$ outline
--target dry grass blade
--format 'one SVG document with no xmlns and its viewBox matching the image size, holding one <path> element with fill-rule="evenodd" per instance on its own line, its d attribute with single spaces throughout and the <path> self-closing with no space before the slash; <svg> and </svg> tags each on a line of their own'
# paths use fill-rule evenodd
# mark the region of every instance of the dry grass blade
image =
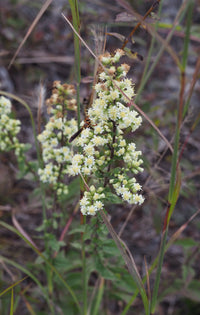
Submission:
<svg viewBox="0 0 200 315">
<path fill-rule="evenodd" d="M 24 237 L 25 238 L 36 248 L 39 250 L 37 246 L 33 241 L 24 230 L 17 220 L 14 214 L 12 214 L 12 220 L 13 224 L 15 227 Z"/>
<path fill-rule="evenodd" d="M 37 95 L 36 99 L 37 99 L 36 103 L 37 109 L 37 130 L 39 135 L 41 132 L 42 126 L 41 128 L 42 122 L 42 109 L 45 102 L 46 92 L 45 86 L 42 84 L 44 83 L 40 83 L 37 89 Z"/>
<path fill-rule="evenodd" d="M 38 14 L 29 28 L 25 36 L 19 46 L 13 57 L 10 62 L 8 68 L 9 69 L 13 63 L 16 58 L 16 57 L 21 49 L 28 38 L 29 36 L 32 32 L 34 28 L 37 24 L 41 17 L 49 6 L 51 4 L 52 0 L 47 0 L 42 7 Z"/>
<path fill-rule="evenodd" d="M 141 24 L 142 26 L 143 21 L 147 18 L 154 9 L 157 4 L 159 4 L 160 0 L 158 0 L 154 2 L 150 8 L 146 13 L 140 20 L 133 29 L 127 38 L 122 46 L 122 49 L 124 49 L 124 48 L 127 44 L 129 40 L 135 32 L 140 26 Z"/>
<path fill-rule="evenodd" d="M 130 251 L 128 251 L 128 255 L 122 245 L 123 244 L 124 244 L 120 238 L 118 236 L 114 230 L 112 226 L 108 220 L 104 212 L 102 211 L 100 211 L 101 216 L 111 235 L 112 236 L 126 263 L 129 271 L 132 276 L 133 276 L 134 280 L 138 283 L 139 287 L 143 287 L 142 280 L 138 271 L 137 267 L 131 254 L 130 255 Z M 127 251 L 127 247 L 125 247 L 126 249 Z"/>
<path fill-rule="evenodd" d="M 149 273 L 147 264 L 146 257 L 144 257 L 145 267 L 146 274 L 147 284 L 147 288 L 149 302 L 151 299 L 151 291 L 150 284 Z"/>
<path fill-rule="evenodd" d="M 4 295 L 6 293 L 12 289 L 16 286 L 20 284 L 22 282 L 28 278 L 28 276 L 25 276 L 25 277 L 17 281 L 11 285 L 2 292 L 0 293 L 0 297 Z"/>
<path fill-rule="evenodd" d="M 42 63 L 57 63 L 72 64 L 74 61 L 74 57 L 66 56 L 61 56 L 49 55 L 45 54 L 45 56 L 43 55 L 37 55 L 35 54 L 37 56 L 29 57 L 18 57 L 16 61 L 21 64 L 25 64 L 38 63 L 39 61 L 40 65 Z M 34 52 L 32 53 L 34 54 Z"/>
<path fill-rule="evenodd" d="M 128 3 L 123 0 L 117 0 L 117 2 L 136 18 L 139 22 L 129 35 L 127 39 L 133 34 L 140 25 L 144 25 L 146 30 L 153 36 L 161 43 L 163 47 L 162 48 L 163 50 L 166 49 L 176 64 L 176 65 L 180 66 L 180 62 L 178 57 L 176 53 L 168 43 L 170 39 L 172 31 L 173 31 L 177 24 L 179 19 L 185 8 L 187 4 L 187 0 L 184 1 L 181 6 L 175 20 L 174 21 L 171 31 L 168 35 L 166 39 L 164 39 L 156 32 L 154 28 L 149 25 L 145 20 L 148 15 L 151 8 L 149 10 L 145 15 L 144 17 L 139 14 L 133 10 L 133 9 Z"/>
<path fill-rule="evenodd" d="M 172 236 L 167 245 L 167 248 L 169 248 L 175 241 L 180 235 L 188 225 L 199 213 L 200 215 L 200 209 L 198 209 L 189 219 L 189 220 L 180 227 Z"/>
</svg>

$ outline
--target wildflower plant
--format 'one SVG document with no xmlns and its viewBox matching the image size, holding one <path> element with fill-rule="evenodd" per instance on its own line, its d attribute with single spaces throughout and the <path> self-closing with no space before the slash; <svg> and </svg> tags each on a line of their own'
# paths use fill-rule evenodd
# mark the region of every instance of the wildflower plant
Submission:
<svg viewBox="0 0 200 315">
<path fill-rule="evenodd" d="M 130 99 L 134 97 L 134 86 L 131 80 L 126 77 L 130 67 L 126 64 L 116 65 L 124 53 L 122 50 L 118 49 L 113 56 L 108 53 L 100 56 L 100 60 L 107 70 L 106 73 L 101 67 L 98 71 L 98 80 L 94 87 L 96 97 L 88 111 L 88 115 L 90 122 L 90 126 L 84 128 L 79 137 L 74 140 L 73 144 L 70 149 L 68 140 L 72 134 L 76 131 L 77 125 L 75 119 L 67 120 L 67 110 L 71 109 L 75 109 L 76 103 L 74 98 L 75 90 L 71 85 L 61 85 L 60 82 L 54 82 L 54 89 L 51 98 L 47 100 L 47 103 L 51 117 L 44 130 L 38 137 L 42 145 L 42 151 L 45 167 L 39 169 L 39 175 L 42 182 L 51 184 L 57 195 L 68 194 L 68 186 L 61 181 L 67 175 L 72 176 L 81 175 L 85 179 L 87 176 L 90 187 L 89 191 L 85 191 L 80 202 L 82 215 L 94 215 L 100 210 L 104 209 L 104 203 L 115 195 L 119 196 L 118 201 L 122 200 L 132 204 L 143 204 L 144 198 L 140 193 L 141 187 L 137 182 L 135 175 L 142 170 L 141 151 L 137 151 L 135 143 L 128 141 L 124 138 L 125 131 L 129 128 L 133 132 L 141 125 L 142 119 L 135 110 L 130 109 L 128 105 L 128 101 L 125 95 Z"/>
<path fill-rule="evenodd" d="M 137 173 L 143 170 L 141 166 L 142 162 L 141 155 L 141 151 L 137 151 L 135 143 L 127 141 L 124 137 L 125 131 L 129 128 L 133 132 L 141 125 L 142 119 L 135 110 L 131 110 L 128 105 L 128 101 L 125 95 L 130 99 L 134 97 L 134 86 L 131 80 L 126 77 L 130 67 L 126 64 L 116 65 L 124 53 L 122 50 L 118 49 L 113 56 L 107 53 L 99 57 L 102 63 L 107 69 L 106 73 L 101 67 L 98 72 L 98 80 L 94 87 L 96 93 L 96 97 L 88 111 L 88 115 L 92 127 L 85 128 L 79 137 L 75 140 L 75 144 L 82 153 L 77 153 L 72 156 L 71 163 L 67 169 L 68 174 L 72 176 L 80 174 L 84 177 L 89 177 L 90 188 L 89 191 L 85 191 L 80 203 L 82 215 L 94 215 L 100 210 L 104 208 L 104 203 L 114 194 L 118 196 L 123 200 L 131 204 L 143 204 L 144 198 L 140 193 L 141 187 L 137 182 L 135 176 Z"/>
<path fill-rule="evenodd" d="M 122 50 L 118 49 L 113 56 L 108 53 L 100 56 L 100 60 L 107 69 L 106 73 L 101 67 L 98 72 L 98 81 L 95 85 L 96 97 L 91 107 L 88 111 L 89 118 L 93 127 L 85 129 L 76 141 L 76 145 L 82 148 L 82 153 L 77 160 L 77 155 L 73 156 L 71 165 L 68 169 L 69 175 L 75 175 L 80 173 L 84 176 L 92 176 L 93 185 L 90 186 L 90 191 L 85 191 L 84 195 L 80 203 L 82 213 L 93 215 L 98 211 L 104 207 L 104 201 L 109 200 L 109 196 L 114 193 L 119 196 L 122 200 L 132 204 L 142 204 L 144 199 L 140 193 L 141 187 L 137 182 L 135 176 L 137 173 L 143 170 L 141 166 L 142 162 L 141 155 L 141 151 L 136 151 L 135 143 L 127 141 L 124 137 L 125 132 L 128 128 L 134 131 L 141 125 L 142 119 L 135 110 L 131 110 L 128 105 L 128 101 L 124 94 L 130 99 L 134 97 L 134 86 L 131 80 L 126 77 L 130 66 L 126 64 L 116 65 L 124 53 Z"/>
<path fill-rule="evenodd" d="M 15 154 L 19 160 L 23 157 L 23 153 L 25 149 L 25 145 L 22 143 L 20 143 L 17 137 L 20 131 L 21 127 L 21 123 L 18 119 L 12 118 L 12 105 L 9 99 L 1 95 L 0 100 L 0 150 L 3 151 L 8 152 L 12 150 L 14 150 Z"/>
<path fill-rule="evenodd" d="M 76 131 L 77 124 L 75 119 L 67 120 L 67 114 L 69 110 L 76 110 L 76 101 L 74 98 L 75 90 L 73 85 L 63 84 L 62 86 L 59 81 L 55 81 L 53 85 L 52 97 L 48 99 L 46 103 L 48 108 L 48 113 L 50 114 L 50 118 L 48 122 L 45 127 L 44 131 L 38 135 L 38 140 L 40 141 L 42 148 L 42 155 L 44 163 L 44 168 L 39 168 L 38 173 L 41 181 L 44 183 L 50 184 L 57 194 L 57 196 L 64 195 L 68 194 L 68 188 L 64 180 L 67 172 L 67 167 L 71 158 L 72 153 L 68 145 L 68 141 L 69 135 Z"/>
</svg>

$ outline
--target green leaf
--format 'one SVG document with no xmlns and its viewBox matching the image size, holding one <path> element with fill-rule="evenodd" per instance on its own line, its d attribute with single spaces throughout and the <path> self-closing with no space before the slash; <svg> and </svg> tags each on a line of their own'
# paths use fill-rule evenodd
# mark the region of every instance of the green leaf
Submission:
<svg viewBox="0 0 200 315">
<path fill-rule="evenodd" d="M 199 295 L 200 289 L 200 284 L 199 280 L 195 280 L 191 281 L 187 288 L 186 293 L 185 295 L 190 298 L 190 299 L 195 301 L 200 302 L 200 293 Z"/>
<path fill-rule="evenodd" d="M 83 265 L 82 264 L 79 253 L 73 250 L 74 251 L 69 251 L 66 256 L 64 251 L 60 251 L 57 255 L 53 260 L 53 264 L 59 271 L 66 272 L 75 269 L 79 268 Z M 73 265 L 72 263 L 73 261 Z"/>
<path fill-rule="evenodd" d="M 186 283 L 188 280 L 189 278 L 190 280 L 194 278 L 195 274 L 195 272 L 193 268 L 191 266 L 183 265 L 182 268 L 182 273 L 183 279 Z"/>
<path fill-rule="evenodd" d="M 106 267 L 108 266 L 104 266 L 101 260 L 97 254 L 95 258 L 94 257 L 95 267 L 96 271 L 104 278 L 110 280 L 116 280 L 116 275 L 111 271 Z"/>
<path fill-rule="evenodd" d="M 59 250 L 61 247 L 66 245 L 65 242 L 59 241 L 58 242 L 55 236 L 56 235 L 49 234 L 48 237 L 48 246 L 51 250 L 52 248 L 53 253 L 55 250 L 55 252 L 59 251 Z"/>
<path fill-rule="evenodd" d="M 108 257 L 116 257 L 120 256 L 121 258 L 121 254 L 114 241 L 112 240 L 114 239 L 107 239 L 109 240 L 105 240 L 105 242 L 103 244 L 102 250 L 104 254 L 108 255 Z"/>
<path fill-rule="evenodd" d="M 63 200 L 68 201 L 73 200 L 77 197 L 80 196 L 80 180 L 77 176 L 76 178 L 72 180 L 72 181 L 68 186 L 68 190 L 69 190 L 68 194 L 63 197 Z"/>
<path fill-rule="evenodd" d="M 27 151 L 32 148 L 32 144 L 28 143 L 25 143 L 24 146 L 24 150 Z M 37 164 L 38 164 L 38 163 L 37 162 Z"/>
<path fill-rule="evenodd" d="M 44 264 L 44 259 L 40 256 L 38 256 L 35 261 L 34 263 L 39 265 L 40 264 Z M 48 258 L 48 257 L 46 253 L 47 252 L 42 252 L 42 254 L 47 260 Z"/>
<path fill-rule="evenodd" d="M 85 233 L 85 229 L 86 229 L 85 225 L 79 225 L 78 227 L 74 228 L 72 228 L 74 229 L 69 232 L 68 231 L 68 235 L 78 234 L 83 233 Z"/>
<path fill-rule="evenodd" d="M 82 280 L 81 273 L 79 272 L 69 272 L 71 273 L 67 275 L 67 282 L 70 286 L 71 287 L 75 290 L 76 289 L 81 290 L 82 286 Z"/>
<path fill-rule="evenodd" d="M 116 267 L 112 270 L 119 276 L 117 277 L 116 275 L 116 280 L 113 284 L 119 291 L 119 289 L 129 291 L 127 292 L 133 293 L 137 288 L 136 284 L 133 279 L 125 268 L 116 268 Z"/>
<path fill-rule="evenodd" d="M 58 227 L 58 222 L 56 220 L 52 220 L 52 225 L 54 230 L 55 228 L 55 231 Z"/>
<path fill-rule="evenodd" d="M 184 238 L 177 240 L 175 243 L 178 245 L 180 245 L 186 248 L 191 247 L 197 246 L 198 244 L 194 239 L 190 238 Z"/>
<path fill-rule="evenodd" d="M 45 225 L 43 222 L 41 225 L 35 228 L 35 231 L 40 232 L 44 230 L 45 229 Z"/>
<path fill-rule="evenodd" d="M 75 241 L 70 243 L 71 247 L 75 248 L 76 249 L 81 250 L 82 248 L 82 246 L 80 242 Z"/>
<path fill-rule="evenodd" d="M 122 202 L 121 198 L 120 198 L 115 194 L 111 192 L 106 192 L 105 194 L 105 198 L 106 202 L 108 202 L 114 204 L 121 204 Z"/>
<path fill-rule="evenodd" d="M 175 279 L 175 280 L 171 286 L 167 286 L 167 288 L 160 293 L 158 299 L 160 301 L 162 301 L 164 297 L 169 295 L 176 294 L 178 291 L 179 293 L 184 286 L 185 282 L 185 281 L 181 279 Z"/>
</svg>

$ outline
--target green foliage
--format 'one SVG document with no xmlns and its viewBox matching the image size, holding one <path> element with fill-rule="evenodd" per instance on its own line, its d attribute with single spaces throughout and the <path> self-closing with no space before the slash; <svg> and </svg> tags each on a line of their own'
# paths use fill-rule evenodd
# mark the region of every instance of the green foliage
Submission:
<svg viewBox="0 0 200 315">
<path fill-rule="evenodd" d="M 115 204 L 121 204 L 122 202 L 121 198 L 120 198 L 115 194 L 111 192 L 107 192 L 106 195 L 106 203 Z"/>
</svg>

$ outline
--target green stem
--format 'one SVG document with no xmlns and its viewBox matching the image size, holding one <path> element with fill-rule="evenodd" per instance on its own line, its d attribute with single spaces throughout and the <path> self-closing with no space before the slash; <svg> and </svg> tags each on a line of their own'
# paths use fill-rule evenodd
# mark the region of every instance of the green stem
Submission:
<svg viewBox="0 0 200 315">
<path fill-rule="evenodd" d="M 180 135 L 180 131 L 181 123 L 183 116 L 183 96 L 185 84 L 185 79 L 184 81 L 186 65 L 187 65 L 188 52 L 190 33 L 192 14 L 194 5 L 192 0 L 188 5 L 187 15 L 186 34 L 184 41 L 184 48 L 182 62 L 182 69 L 181 76 L 182 82 L 181 80 L 180 97 L 178 112 L 175 136 L 174 149 L 172 160 L 171 178 L 170 183 L 168 200 L 171 204 L 172 200 L 176 178 L 176 172 L 178 156 L 178 152 Z"/>
<path fill-rule="evenodd" d="M 74 31 L 74 39 L 75 61 L 75 70 L 77 86 L 77 113 L 78 129 L 80 129 L 80 114 L 81 110 L 80 105 L 80 87 L 81 77 L 80 56 L 80 42 L 79 38 Z M 86 264 L 85 245 L 84 240 L 82 235 L 82 257 L 83 275 L 82 273 L 83 281 L 83 309 L 82 313 L 85 315 L 87 314 L 87 294 L 88 286 L 87 281 Z M 80 27 L 80 23 L 78 5 L 78 1 L 76 0 L 69 0 L 69 2 L 71 10 L 73 22 L 73 26 L 76 32 L 79 34 Z M 83 216 L 83 224 L 85 224 L 86 220 L 85 216 L 84 218 Z M 81 179 L 80 181 L 80 186 L 81 184 Z"/>
<path fill-rule="evenodd" d="M 75 70 L 77 89 L 77 112 L 78 130 L 80 127 L 80 84 L 81 80 L 80 55 L 80 42 L 78 36 L 77 36 L 74 31 L 74 40 L 75 60 Z M 73 22 L 73 26 L 77 33 L 79 34 L 80 27 L 80 23 L 78 5 L 78 1 L 76 0 L 69 0 L 69 2 L 71 10 Z"/>
<path fill-rule="evenodd" d="M 164 256 L 166 243 L 167 238 L 167 234 L 168 230 L 167 228 L 164 232 L 161 243 L 161 245 L 159 257 L 158 265 L 157 269 L 155 282 L 153 292 L 151 306 L 151 314 L 154 314 L 157 301 L 158 292 L 160 280 L 162 267 L 163 263 Z"/>
<path fill-rule="evenodd" d="M 87 303 L 88 305 L 87 298 L 88 285 L 87 276 L 86 261 L 85 244 L 83 234 L 82 236 L 82 261 L 83 271 L 82 275 L 83 283 L 83 315 L 86 315 L 87 313 Z M 83 216 L 83 223 L 85 226 L 86 222 L 86 216 Z"/>
<path fill-rule="evenodd" d="M 92 315 L 98 315 L 100 308 L 100 306 L 102 299 L 104 291 L 104 285 L 105 281 L 104 278 L 100 278 L 100 283 L 98 291 L 97 297 L 92 313 Z"/>
</svg>

